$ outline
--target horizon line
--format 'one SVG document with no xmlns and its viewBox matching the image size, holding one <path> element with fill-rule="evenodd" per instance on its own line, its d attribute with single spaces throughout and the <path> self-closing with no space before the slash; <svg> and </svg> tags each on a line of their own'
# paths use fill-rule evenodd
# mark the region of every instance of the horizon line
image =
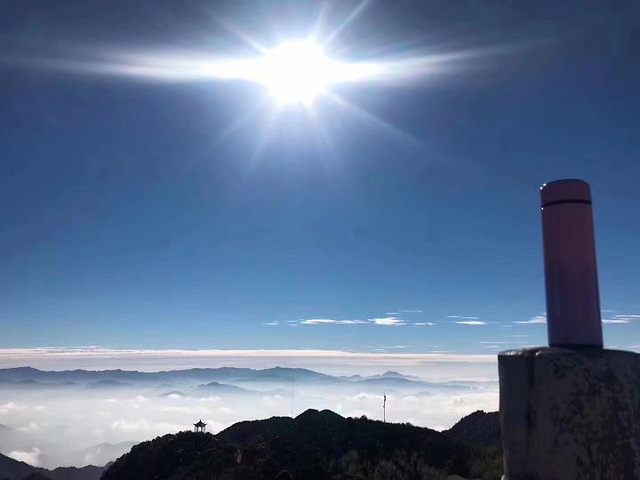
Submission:
<svg viewBox="0 0 640 480">
<path fill-rule="evenodd" d="M 277 366 L 291 367 L 292 363 L 299 363 L 299 367 L 319 367 L 326 362 L 335 366 L 343 361 L 362 366 L 379 366 L 391 364 L 396 367 L 403 366 L 409 367 L 426 366 L 426 364 L 467 363 L 497 364 L 497 354 L 484 354 L 437 352 L 414 353 L 386 352 L 371 352 L 319 349 L 138 349 L 111 348 L 92 345 L 88 346 L 58 347 L 0 348 L 0 368 L 13 368 L 29 366 L 33 368 L 53 370 L 82 369 L 90 370 L 119 369 L 143 369 L 150 372 L 149 367 L 155 367 L 155 371 L 178 370 L 192 368 L 218 368 L 224 366 L 247 366 L 248 361 L 260 362 L 255 366 L 266 368 Z M 194 364 L 194 360 L 203 362 Z M 314 365 L 305 365 L 310 361 Z"/>
</svg>

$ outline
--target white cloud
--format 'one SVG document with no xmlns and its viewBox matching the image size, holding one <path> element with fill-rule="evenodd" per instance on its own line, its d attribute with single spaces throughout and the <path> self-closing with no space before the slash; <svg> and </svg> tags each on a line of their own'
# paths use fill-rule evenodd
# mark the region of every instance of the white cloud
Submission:
<svg viewBox="0 0 640 480">
<path fill-rule="evenodd" d="M 144 419 L 133 421 L 122 418 L 121 419 L 114 421 L 110 425 L 112 430 L 116 430 L 122 433 L 141 435 L 159 435 L 167 433 L 174 433 L 178 432 L 184 428 L 184 425 L 172 424 L 164 422 L 153 423 Z"/>
<path fill-rule="evenodd" d="M 613 316 L 613 318 L 606 319 L 602 319 L 602 324 L 628 324 L 635 320 L 640 319 L 640 315 L 634 314 L 618 314 Z"/>
<path fill-rule="evenodd" d="M 417 322 L 412 325 L 417 326 L 433 326 L 437 324 L 433 322 L 432 322 Z"/>
<path fill-rule="evenodd" d="M 21 462 L 27 463 L 36 467 L 40 467 L 40 453 L 41 453 L 39 448 L 33 447 L 31 451 L 27 451 L 15 450 L 7 454 L 7 456 L 12 458 Z"/>
<path fill-rule="evenodd" d="M 373 318 L 365 320 L 353 320 L 355 319 L 342 320 L 323 318 L 308 319 L 300 321 L 300 325 L 364 325 L 371 324 L 381 326 L 403 326 L 407 324 L 406 321 L 395 316 L 387 316 L 389 317 Z"/>
<path fill-rule="evenodd" d="M 0 405 L 0 414 L 2 415 L 9 414 L 26 410 L 28 408 L 24 405 L 17 404 L 15 403 L 10 401 L 2 405 Z"/>
<path fill-rule="evenodd" d="M 211 410 L 202 406 L 197 406 L 193 407 L 176 405 L 172 405 L 168 406 L 161 407 L 157 410 L 161 412 L 172 413 L 178 413 L 198 415 L 208 415 L 215 412 Z"/>
<path fill-rule="evenodd" d="M 405 345 L 390 345 L 388 346 L 374 347 L 370 347 L 375 351 L 384 351 L 390 349 L 404 349 L 409 347 Z"/>
<path fill-rule="evenodd" d="M 368 358 L 370 353 L 336 350 L 307 349 L 259 350 L 214 350 L 142 349 L 112 349 L 108 348 L 92 349 L 82 353 L 78 348 L 73 348 L 71 352 L 65 347 L 43 347 L 32 349 L 0 349 L 0 364 L 1 368 L 8 368 L 1 365 L 9 365 L 8 360 L 12 358 L 31 359 L 38 359 L 46 358 L 57 359 L 69 356 L 73 359 L 81 360 L 87 358 L 104 358 L 113 360 L 139 357 L 153 360 L 166 357 L 171 358 L 220 358 L 224 360 L 238 358 L 304 358 Z M 10 402 L 0 406 L 0 409 L 4 407 L 26 409 L 26 406 Z M 474 361 L 474 355 L 462 355 L 470 361 Z M 153 368 L 144 371 L 158 371 L 158 365 L 152 365 Z M 117 399 L 109 398 L 104 401 L 116 403 Z M 411 354 L 419 358 L 429 354 L 418 354 Z M 442 361 L 449 361 L 447 358 Z"/>
<path fill-rule="evenodd" d="M 271 326 L 275 326 L 279 325 L 279 322 L 275 321 L 270 321 L 272 322 L 266 322 L 262 324 L 264 325 Z"/>
<path fill-rule="evenodd" d="M 547 320 L 546 315 L 538 315 L 526 321 L 517 321 L 513 323 L 520 324 L 546 324 Z"/>
<path fill-rule="evenodd" d="M 29 451 L 23 451 L 15 450 L 8 453 L 7 456 L 16 460 L 27 463 L 27 464 L 38 467 L 40 466 L 40 457 L 41 452 L 39 448 L 34 447 Z"/>
<path fill-rule="evenodd" d="M 23 433 L 26 433 L 35 432 L 40 430 L 40 426 L 34 422 L 30 422 L 28 426 L 18 428 L 15 430 Z"/>
<path fill-rule="evenodd" d="M 367 322 L 363 320 L 346 320 L 326 319 L 320 318 L 318 319 L 307 319 L 300 322 L 300 324 L 305 325 L 351 325 L 366 324 Z"/>
<path fill-rule="evenodd" d="M 482 326 L 487 324 L 488 323 L 484 321 L 472 320 L 466 320 L 462 321 L 457 321 L 455 322 L 456 324 L 474 326 Z"/>
<path fill-rule="evenodd" d="M 403 320 L 396 317 L 384 317 L 382 318 L 375 318 L 369 319 L 369 323 L 370 322 L 376 325 L 385 326 L 403 326 L 408 323 Z"/>
</svg>

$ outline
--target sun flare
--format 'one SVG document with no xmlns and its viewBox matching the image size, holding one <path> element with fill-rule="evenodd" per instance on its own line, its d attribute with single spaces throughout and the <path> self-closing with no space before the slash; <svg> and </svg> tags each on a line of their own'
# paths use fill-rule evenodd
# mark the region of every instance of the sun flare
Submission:
<svg viewBox="0 0 640 480">
<path fill-rule="evenodd" d="M 259 76 L 256 80 L 265 85 L 275 100 L 281 104 L 309 104 L 318 96 L 325 92 L 329 86 L 336 81 L 336 63 L 325 56 L 321 47 L 309 41 L 285 43 L 267 52 L 263 58 Z"/>
</svg>

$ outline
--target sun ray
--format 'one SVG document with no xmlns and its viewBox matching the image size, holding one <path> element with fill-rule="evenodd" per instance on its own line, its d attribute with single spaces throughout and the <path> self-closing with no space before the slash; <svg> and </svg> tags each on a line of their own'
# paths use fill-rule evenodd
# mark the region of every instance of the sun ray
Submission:
<svg viewBox="0 0 640 480">
<path fill-rule="evenodd" d="M 326 160 L 331 160 L 331 162 L 327 161 L 323 163 L 326 172 L 334 174 L 336 170 L 342 171 L 342 165 L 339 161 L 339 151 L 326 129 L 324 124 L 318 116 L 317 111 L 313 108 L 306 109 L 307 117 L 313 126 L 312 131 L 324 154 L 323 158 Z"/>
<path fill-rule="evenodd" d="M 273 109 L 270 114 L 264 126 L 260 129 L 260 133 L 257 137 L 257 143 L 249 160 L 247 171 L 253 170 L 264 149 L 268 144 L 271 139 L 272 130 L 274 125 L 278 119 L 279 115 L 278 109 Z"/>
<path fill-rule="evenodd" d="M 339 35 L 344 29 L 354 22 L 363 11 L 368 7 L 372 0 L 361 0 L 359 3 L 345 18 L 322 42 L 323 46 L 327 46 L 331 44 Z"/>
<path fill-rule="evenodd" d="M 309 38 L 314 39 L 314 41 L 318 41 L 316 40 L 323 37 L 322 33 L 326 25 L 326 21 L 329 14 L 332 3 L 330 2 L 325 2 L 320 9 L 319 13 L 310 31 Z"/>
<path fill-rule="evenodd" d="M 264 46 L 259 42 L 227 19 L 219 18 L 214 15 L 215 20 L 224 28 L 229 32 L 239 38 L 247 45 L 253 48 L 257 52 L 261 54 L 265 54 L 268 50 L 268 48 Z"/>
<path fill-rule="evenodd" d="M 267 100 L 263 100 L 250 108 L 248 111 L 228 124 L 216 137 L 214 141 L 214 146 L 221 144 L 231 136 L 244 125 L 259 111 L 265 108 L 267 104 Z"/>
<path fill-rule="evenodd" d="M 332 100 L 352 114 L 356 116 L 368 126 L 378 128 L 400 140 L 404 141 L 419 147 L 425 147 L 426 145 L 422 140 L 406 132 L 383 120 L 359 106 L 346 100 L 341 96 L 332 92 L 330 92 L 327 96 Z"/>
</svg>

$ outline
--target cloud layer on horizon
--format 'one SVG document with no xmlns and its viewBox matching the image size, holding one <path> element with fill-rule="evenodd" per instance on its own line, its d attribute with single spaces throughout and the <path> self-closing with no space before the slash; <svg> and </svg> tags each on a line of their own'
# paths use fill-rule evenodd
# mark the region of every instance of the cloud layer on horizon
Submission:
<svg viewBox="0 0 640 480">
<path fill-rule="evenodd" d="M 401 370 L 428 378 L 497 378 L 497 359 L 495 354 L 460 354 L 437 351 L 430 353 L 383 352 L 359 352 L 336 350 L 238 350 L 120 349 L 91 346 L 74 347 L 53 347 L 0 349 L 0 368 L 22 367 L 29 366 L 46 370 L 87 369 L 133 369 L 141 371 L 151 371 L 228 366 L 258 368 L 281 366 L 307 368 L 334 374 L 379 373 L 389 370 Z"/>
</svg>

